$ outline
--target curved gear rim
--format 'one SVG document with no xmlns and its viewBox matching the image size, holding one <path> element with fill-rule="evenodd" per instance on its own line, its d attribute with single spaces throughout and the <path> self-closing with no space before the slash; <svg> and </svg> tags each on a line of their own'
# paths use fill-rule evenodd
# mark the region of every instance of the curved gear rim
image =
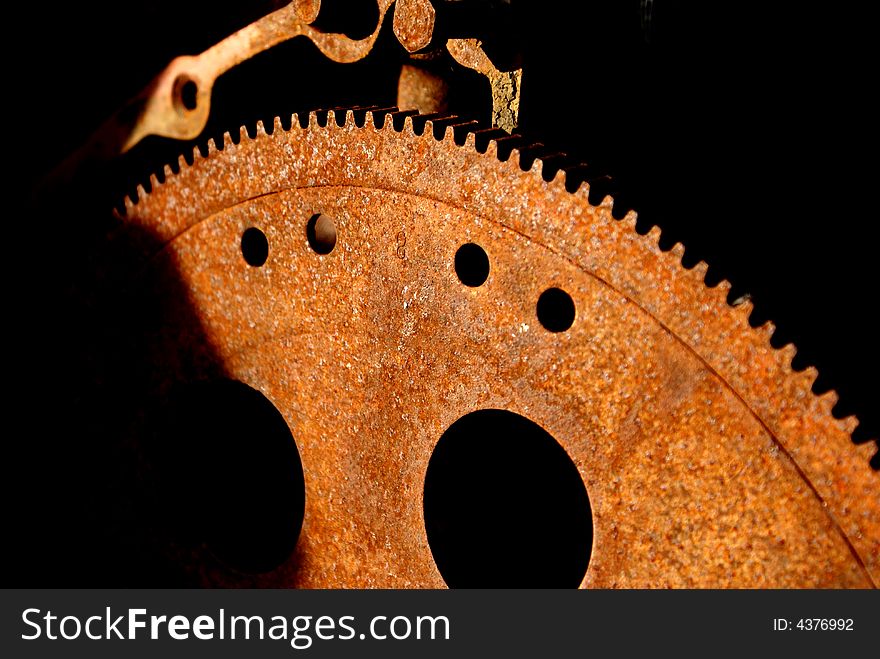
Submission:
<svg viewBox="0 0 880 659">
<path fill-rule="evenodd" d="M 220 142 L 209 141 L 205 149 L 194 148 L 192 158 L 180 157 L 175 167 L 167 166 L 161 176 L 151 176 L 148 185 L 139 185 L 135 199 L 127 198 L 120 217 L 127 223 L 152 225 L 152 210 L 163 203 L 160 197 L 173 188 L 186 187 L 188 172 L 196 170 L 221 152 L 231 158 L 243 145 L 300 130 L 355 131 L 389 131 L 403 138 L 469 153 L 469 159 L 477 158 L 498 177 L 514 177 L 519 191 L 539 192 L 555 199 L 574 197 L 594 210 L 592 232 L 607 232 L 604 243 L 612 245 L 623 239 L 628 248 L 638 244 L 639 256 L 674 275 L 677 287 L 672 301 L 656 299 L 656 287 L 643 287 L 635 294 L 632 279 L 605 276 L 598 262 L 578 265 L 638 305 L 695 354 L 738 397 L 794 463 L 799 473 L 824 503 L 876 586 L 880 572 L 880 519 L 870 500 L 876 496 L 876 475 L 868 467 L 872 444 L 853 444 L 851 434 L 858 424 L 854 416 L 836 420 L 831 413 L 838 400 L 835 391 L 814 395 L 811 388 L 819 373 L 812 366 L 799 373 L 790 367 L 796 351 L 792 343 L 776 349 L 769 342 L 776 328 L 769 322 L 755 329 L 747 323 L 753 309 L 750 300 L 732 307 L 726 300 L 731 286 L 725 280 L 713 287 L 706 286 L 707 263 L 701 262 L 688 269 L 681 263 L 686 251 L 680 242 L 667 251 L 659 247 L 661 231 L 654 226 L 645 237 L 635 231 L 636 215 L 631 210 L 621 219 L 612 218 L 613 199 L 606 196 L 598 206 L 589 203 L 589 186 L 559 164 L 557 155 L 535 156 L 532 146 L 520 143 L 511 147 L 511 138 L 451 116 L 422 116 L 385 109 L 328 111 L 293 117 L 287 126 L 277 118 L 268 130 L 260 121 L 250 132 L 244 126 L 235 138 L 227 133 Z M 823 434 L 798 435 L 799 418 L 815 419 Z M 151 226 L 164 243 L 172 240 L 182 227 Z M 772 410 L 773 395 L 789 402 L 785 410 Z M 710 311 L 698 319 L 686 311 L 706 308 Z M 634 278 L 645 272 L 656 273 L 650 269 L 627 269 Z M 755 373 L 748 368 L 760 356 L 761 372 Z M 565 232 L 566 239 L 579 227 L 569 226 Z"/>
</svg>

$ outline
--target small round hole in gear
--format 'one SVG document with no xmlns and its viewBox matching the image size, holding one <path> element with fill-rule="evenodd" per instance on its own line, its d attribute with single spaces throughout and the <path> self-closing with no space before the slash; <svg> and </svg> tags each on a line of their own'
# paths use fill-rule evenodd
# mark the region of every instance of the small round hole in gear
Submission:
<svg viewBox="0 0 880 659">
<path fill-rule="evenodd" d="M 482 247 L 474 243 L 468 243 L 461 246 L 457 251 L 455 257 L 455 268 L 458 278 L 466 287 L 478 287 L 484 284 L 489 276 L 490 266 L 488 255 Z"/>
<path fill-rule="evenodd" d="M 547 331 L 556 333 L 563 332 L 569 329 L 574 322 L 576 315 L 575 305 L 570 295 L 559 288 L 551 288 L 544 291 L 539 298 L 536 311 L 539 320 Z"/>
<path fill-rule="evenodd" d="M 337 241 L 337 232 L 335 223 L 332 218 L 324 214 L 315 214 L 310 219 L 307 225 L 307 236 L 309 244 L 316 253 L 322 255 L 326 255 L 333 251 Z"/>
<path fill-rule="evenodd" d="M 244 259 L 251 267 L 260 267 L 265 264 L 268 258 L 269 247 L 268 240 L 264 233 L 259 229 L 255 227 L 251 227 L 244 232 L 241 239 L 241 251 Z"/>
</svg>

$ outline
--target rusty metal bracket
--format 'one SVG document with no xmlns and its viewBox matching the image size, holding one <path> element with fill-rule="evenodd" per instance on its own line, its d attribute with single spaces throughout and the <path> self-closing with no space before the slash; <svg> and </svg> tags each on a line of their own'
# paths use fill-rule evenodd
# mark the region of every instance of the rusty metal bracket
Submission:
<svg viewBox="0 0 880 659">
<path fill-rule="evenodd" d="M 176 57 L 142 92 L 108 120 L 98 133 L 100 137 L 90 145 L 93 154 L 105 158 L 113 157 L 128 151 L 148 135 L 155 135 L 182 140 L 192 139 L 198 136 L 207 122 L 210 110 L 212 88 L 218 78 L 237 65 L 281 43 L 300 36 L 309 38 L 326 57 L 340 63 L 350 63 L 362 59 L 371 51 L 380 31 L 383 18 L 394 0 L 378 0 L 379 21 L 372 34 L 363 39 L 354 40 L 342 34 L 324 32 L 310 25 L 319 17 L 321 0 L 297 0 L 245 27 L 198 55 Z"/>
<path fill-rule="evenodd" d="M 152 135 L 181 140 L 194 139 L 203 131 L 210 113 L 212 89 L 217 79 L 235 66 L 279 44 L 300 36 L 308 38 L 327 58 L 340 63 L 351 63 L 364 59 L 372 49 L 380 33 L 383 21 L 395 0 L 378 0 L 378 22 L 372 33 L 363 39 L 351 39 L 347 35 L 321 30 L 322 0 L 296 0 L 229 36 L 200 54 L 177 57 L 139 94 L 107 120 L 94 135 L 61 169 L 72 170 L 81 162 L 91 160 L 106 161 L 126 153 L 145 138 Z M 492 88 L 493 124 L 512 132 L 517 124 L 521 70 L 502 71 L 495 67 L 477 39 L 449 39 L 444 44 L 458 64 L 487 76 Z M 438 33 L 433 4 L 427 0 L 397 0 L 394 12 L 393 28 L 396 37 L 408 52 L 417 52 L 430 46 L 443 35 Z"/>
<path fill-rule="evenodd" d="M 518 124 L 522 70 L 518 68 L 508 71 L 501 70 L 494 65 L 477 39 L 452 39 L 446 42 L 446 47 L 451 56 L 460 64 L 485 76 L 490 82 L 492 94 L 492 120 L 494 125 L 509 132 L 514 132 Z"/>
<path fill-rule="evenodd" d="M 519 66 L 506 69 L 496 66 L 487 54 L 480 39 L 474 38 L 445 38 L 458 36 L 456 26 L 442 25 L 438 9 L 467 3 L 447 3 L 440 0 L 397 0 L 394 12 L 393 29 L 398 40 L 409 53 L 417 53 L 442 44 L 458 64 L 481 74 L 489 80 L 492 94 L 492 121 L 494 125 L 512 133 L 516 129 L 518 122 L 522 70 Z M 470 28 L 476 29 L 478 24 Z"/>
</svg>

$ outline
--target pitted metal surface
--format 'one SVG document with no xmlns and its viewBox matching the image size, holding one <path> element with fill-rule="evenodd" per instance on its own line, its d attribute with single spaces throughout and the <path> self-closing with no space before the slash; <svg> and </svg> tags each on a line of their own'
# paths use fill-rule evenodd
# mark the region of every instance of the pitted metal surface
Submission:
<svg viewBox="0 0 880 659">
<path fill-rule="evenodd" d="M 772 327 L 749 327 L 750 303 L 728 306 L 728 285 L 705 286 L 706 264 L 684 269 L 680 244 L 665 252 L 658 247 L 659 232 L 638 235 L 633 212 L 621 220 L 612 218 L 612 199 L 592 205 L 586 188 L 546 161 L 522 157 L 507 139 L 451 117 L 429 119 L 388 111 L 345 111 L 316 115 L 241 135 L 187 164 L 183 159 L 127 205 L 120 230 L 152 236 L 143 255 L 148 270 L 175 272 L 186 295 L 171 300 L 160 330 L 152 334 L 155 391 L 211 374 L 182 371 L 172 352 L 211 349 L 228 375 L 262 392 L 282 414 L 300 448 L 306 487 L 305 521 L 294 554 L 275 571 L 245 576 L 227 568 L 204 548 L 189 548 L 184 560 L 206 584 L 321 587 L 443 587 L 425 533 L 422 493 L 426 468 L 437 440 L 454 421 L 475 409 L 508 409 L 537 423 L 555 437 L 576 465 L 590 498 L 595 538 L 584 587 L 872 587 L 880 577 L 880 510 L 877 474 L 868 469 L 869 449 L 849 441 L 855 419 L 833 419 L 834 394 L 817 397 L 809 391 L 816 371 L 793 372 L 791 346 L 778 350 L 768 344 Z M 572 327 L 555 333 L 544 328 L 536 314 L 536 301 L 550 287 L 566 291 L 577 309 Z M 478 243 L 489 256 L 490 274 L 481 286 L 463 286 L 454 269 L 455 252 L 465 243 Z M 315 253 L 306 226 L 318 213 L 333 220 L 337 242 L 328 254 Z M 265 264 L 252 266 L 241 255 L 241 235 L 254 226 L 266 236 L 269 248 Z"/>
</svg>

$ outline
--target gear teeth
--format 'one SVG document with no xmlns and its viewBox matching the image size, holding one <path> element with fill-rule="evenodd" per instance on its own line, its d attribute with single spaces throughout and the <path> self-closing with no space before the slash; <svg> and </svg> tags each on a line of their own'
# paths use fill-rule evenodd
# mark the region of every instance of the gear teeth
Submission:
<svg viewBox="0 0 880 659">
<path fill-rule="evenodd" d="M 748 323 L 748 320 L 754 311 L 754 305 L 750 299 L 739 298 L 729 305 L 742 319 L 744 322 Z M 793 358 L 797 350 L 793 350 L 792 357 Z M 793 349 L 795 347 L 791 344 L 787 344 L 792 346 Z"/>
<path fill-rule="evenodd" d="M 832 389 L 819 395 L 818 400 L 823 412 L 830 416 L 833 416 L 833 408 L 839 403 L 839 396 L 835 390 Z"/>
<path fill-rule="evenodd" d="M 717 292 L 719 287 L 725 280 L 716 273 L 717 268 L 714 268 L 708 265 L 705 261 L 701 261 L 702 279 L 704 284 L 707 289 Z"/>
<path fill-rule="evenodd" d="M 334 125 L 341 128 L 346 126 L 347 120 L 347 112 L 338 108 L 334 108 L 327 111 L 327 126 L 331 127 Z"/>
<path fill-rule="evenodd" d="M 726 298 L 729 294 L 732 287 L 731 283 L 727 279 L 722 279 L 715 288 Z M 762 327 L 766 327 L 766 323 L 765 325 Z"/>
<path fill-rule="evenodd" d="M 561 186 L 600 209 L 610 211 L 610 216 L 627 224 L 636 233 L 638 216 L 629 208 L 621 219 L 615 216 L 615 205 L 623 211 L 621 202 L 608 193 L 612 182 L 609 177 L 599 175 L 587 164 L 570 164 L 564 154 L 554 153 L 542 155 L 543 145 L 527 143 L 520 135 L 512 135 L 499 128 L 480 128 L 478 122 L 463 120 L 448 114 L 419 115 L 415 110 L 400 111 L 397 107 L 369 107 L 325 110 L 290 115 L 288 122 L 280 117 L 273 118 L 269 132 L 262 120 L 253 124 L 253 138 L 291 131 L 296 124 L 303 128 L 331 126 L 330 121 L 341 127 L 357 126 L 375 130 L 389 128 L 399 133 L 407 129 L 417 135 L 431 134 L 440 141 L 450 136 L 458 146 L 467 145 L 508 165 L 513 170 L 532 171 L 554 186 Z M 240 126 L 236 140 L 229 133 L 195 146 L 131 191 L 113 211 L 114 216 L 123 221 L 136 215 L 136 207 L 176 175 L 216 152 L 225 150 L 252 136 L 246 126 Z M 838 394 L 831 390 L 816 396 L 812 391 L 819 380 L 819 372 L 813 365 L 797 372 L 792 365 L 798 351 L 792 343 L 778 347 L 778 366 L 805 394 L 814 398 L 812 405 L 833 417 L 833 409 L 838 403 Z M 689 275 L 728 301 L 732 285 L 724 279 L 713 285 L 706 280 L 710 277 L 709 265 L 701 260 L 689 268 L 683 263 L 687 250 L 679 242 L 668 249 Z M 880 453 L 873 455 L 876 439 L 864 431 L 853 446 L 877 469 L 880 464 Z M 742 297 L 728 303 L 737 317 L 751 325 L 756 310 L 750 298 Z M 770 321 L 752 330 L 772 348 L 776 329 Z M 861 427 L 855 415 L 834 421 L 851 436 Z M 646 236 L 658 251 L 662 233 L 658 227 L 652 227 Z M 711 280 L 716 278 L 713 270 Z"/>
<path fill-rule="evenodd" d="M 616 220 L 622 219 L 626 214 L 632 210 L 631 206 L 627 201 L 622 191 L 618 189 L 610 195 L 614 198 L 614 205 L 612 209 L 612 217 Z M 682 265 L 680 261 L 678 265 Z"/>
<path fill-rule="evenodd" d="M 446 119 L 429 122 L 434 138 L 439 141 L 451 136 L 454 142 L 459 145 L 463 143 L 462 135 L 462 131 L 467 132 L 466 128 L 475 122 L 468 122 L 457 116 L 453 115 Z"/>
<path fill-rule="evenodd" d="M 847 434 L 852 435 L 855 431 L 859 424 L 858 418 L 854 415 L 850 415 L 839 419 L 840 424 L 843 426 L 844 430 Z"/>
<path fill-rule="evenodd" d="M 769 342 L 776 330 L 775 324 L 770 320 L 765 320 L 762 322 L 760 318 L 757 318 L 754 310 L 753 313 L 749 318 L 749 322 L 753 327 L 754 330 L 760 333 L 767 334 L 766 338 Z M 728 293 L 730 286 L 728 283 Z M 722 283 L 727 283 L 726 281 Z"/>
<path fill-rule="evenodd" d="M 588 203 L 594 206 L 601 206 L 605 197 L 609 195 L 613 192 L 613 182 L 610 176 L 591 172 L 584 178 L 585 185 L 584 189 Z"/>
<path fill-rule="evenodd" d="M 537 142 L 525 145 L 516 149 L 520 169 L 525 172 L 531 171 L 535 163 L 546 150 L 544 143 Z M 510 159 L 514 159 L 512 153 Z"/>
<path fill-rule="evenodd" d="M 349 114 L 346 119 L 346 122 L 351 121 L 355 128 L 363 128 L 366 122 L 366 112 L 374 106 L 365 107 L 359 106 L 354 108 L 349 108 Z"/>
<path fill-rule="evenodd" d="M 388 115 L 386 119 L 392 130 L 401 133 L 407 130 L 412 131 L 412 117 L 419 113 L 415 110 L 399 110 Z"/>
<path fill-rule="evenodd" d="M 369 125 L 372 124 L 373 128 L 378 130 L 384 127 L 386 118 L 389 114 L 400 111 L 395 105 L 390 107 L 379 107 L 367 111 L 365 117 L 365 125 Z"/>
<path fill-rule="evenodd" d="M 519 167 L 522 171 L 526 172 L 530 171 L 535 161 L 544 150 L 545 148 L 544 144 L 540 142 L 525 143 L 521 146 L 516 147 L 515 151 L 511 153 L 511 160 L 518 160 Z M 519 157 L 514 159 L 514 154 Z"/>
<path fill-rule="evenodd" d="M 464 146 L 472 142 L 472 137 L 474 133 L 479 127 L 479 122 L 475 121 L 464 121 L 452 124 L 446 128 L 446 132 L 452 131 L 453 141 L 459 146 Z"/>
<path fill-rule="evenodd" d="M 532 171 L 533 165 L 544 151 L 546 147 L 541 142 L 536 143 L 528 143 L 516 148 L 511 154 L 510 160 L 518 164 L 519 169 L 524 172 Z"/>
<path fill-rule="evenodd" d="M 364 128 L 373 123 L 373 113 L 385 111 L 389 110 L 389 108 L 377 105 L 372 105 L 370 106 L 363 106 L 354 111 L 354 117 L 355 125 L 359 128 Z"/>
<path fill-rule="evenodd" d="M 570 160 L 568 156 L 558 152 L 540 155 L 532 161 L 531 170 L 538 174 L 547 182 L 555 180 L 557 175 L 565 164 Z"/>
<path fill-rule="evenodd" d="M 619 221 L 625 224 L 634 232 L 638 221 L 638 214 L 635 210 L 630 209 Z"/>
<path fill-rule="evenodd" d="M 500 154 L 497 141 L 494 139 L 487 141 L 485 150 L 483 153 L 496 160 L 500 160 Z"/>
<path fill-rule="evenodd" d="M 708 272 L 708 264 L 702 260 L 695 264 L 692 270 L 703 282 L 705 284 L 706 277 Z"/>
<path fill-rule="evenodd" d="M 524 142 L 523 138 L 518 135 L 509 135 L 494 139 L 491 143 L 494 148 L 494 155 L 500 162 L 506 162 L 513 159 L 518 165 L 519 160 L 518 155 L 518 149 Z"/>
<path fill-rule="evenodd" d="M 525 172 L 531 171 L 532 166 L 537 158 L 537 154 L 543 148 L 543 144 L 539 143 L 527 143 L 522 146 L 514 147 L 511 151 L 507 160 L 513 166 L 520 171 Z"/>
<path fill-rule="evenodd" d="M 313 119 L 317 127 L 326 128 L 330 125 L 330 117 L 333 110 L 322 109 L 318 109 L 309 114 L 310 125 Z"/>
<path fill-rule="evenodd" d="M 778 349 L 780 357 L 789 368 L 790 368 L 793 361 L 796 356 L 797 352 L 796 346 L 792 343 L 788 343 Z"/>
<path fill-rule="evenodd" d="M 615 202 L 613 196 L 606 194 L 600 203 L 596 206 L 602 209 L 607 210 L 609 217 L 612 217 L 614 212 Z"/>
<path fill-rule="evenodd" d="M 562 175 L 565 188 L 570 194 L 575 194 L 581 186 L 584 180 L 584 179 L 580 174 L 581 165 L 575 165 L 571 167 L 560 169 Z"/>
<path fill-rule="evenodd" d="M 365 112 L 375 106 L 353 106 L 351 107 L 334 108 L 334 116 L 337 126 L 342 127 L 351 127 L 362 128 L 364 124 Z M 340 117 L 342 121 L 340 124 Z"/>
<path fill-rule="evenodd" d="M 441 141 L 445 140 L 448 136 L 453 135 L 451 127 L 462 122 L 460 117 L 453 115 L 445 118 L 427 122 L 423 130 L 423 134 L 433 136 L 434 140 Z"/>
<path fill-rule="evenodd" d="M 511 137 L 508 133 L 502 129 L 498 128 L 486 128 L 477 130 L 473 134 L 473 143 L 476 150 L 481 153 L 486 153 L 490 148 L 493 149 L 493 155 L 497 153 L 497 146 L 495 140 L 505 137 Z"/>
<path fill-rule="evenodd" d="M 590 187 L 589 183 L 590 179 L 597 179 L 599 176 L 593 167 L 586 163 L 574 163 L 563 168 L 565 173 L 566 181 L 566 190 L 572 194 L 576 194 L 583 188 L 586 195 L 585 197 L 589 202 Z"/>
<path fill-rule="evenodd" d="M 813 366 L 808 366 L 802 373 L 801 375 L 805 383 L 807 391 L 811 391 L 813 387 L 816 383 L 819 377 L 819 373 L 817 369 Z"/>
<path fill-rule="evenodd" d="M 409 121 L 411 117 L 419 113 L 415 110 L 399 110 L 385 114 L 383 127 L 387 127 L 399 133 L 403 132 L 406 129 L 408 124 L 411 126 Z"/>
<path fill-rule="evenodd" d="M 799 371 L 791 370 L 791 371 L 798 379 L 802 390 L 807 392 L 814 397 L 816 396 L 811 391 L 813 385 L 818 377 L 818 371 L 814 366 L 810 365 Z"/>
<path fill-rule="evenodd" d="M 459 123 L 463 120 L 456 115 L 444 113 L 437 113 L 433 114 L 415 116 L 411 119 L 414 131 L 418 135 L 423 135 L 428 134 L 439 140 L 445 136 L 447 127 L 455 123 Z"/>
<path fill-rule="evenodd" d="M 539 158 L 533 166 L 540 174 L 544 181 L 556 186 L 566 189 L 566 185 L 567 177 L 563 166 L 569 161 L 569 158 L 563 154 L 552 154 L 548 156 Z"/>
<path fill-rule="evenodd" d="M 327 111 L 327 117 L 326 121 L 328 127 L 334 124 L 338 127 L 342 128 L 347 125 L 351 111 L 349 109 L 336 107 L 338 108 L 333 108 Z M 353 115 L 351 115 L 352 121 L 353 119 Z"/>
<path fill-rule="evenodd" d="M 578 183 L 577 190 L 573 193 L 589 203 L 589 199 L 591 191 L 589 182 L 585 179 L 581 179 Z M 635 226 L 632 227 L 635 229 Z"/>
</svg>

